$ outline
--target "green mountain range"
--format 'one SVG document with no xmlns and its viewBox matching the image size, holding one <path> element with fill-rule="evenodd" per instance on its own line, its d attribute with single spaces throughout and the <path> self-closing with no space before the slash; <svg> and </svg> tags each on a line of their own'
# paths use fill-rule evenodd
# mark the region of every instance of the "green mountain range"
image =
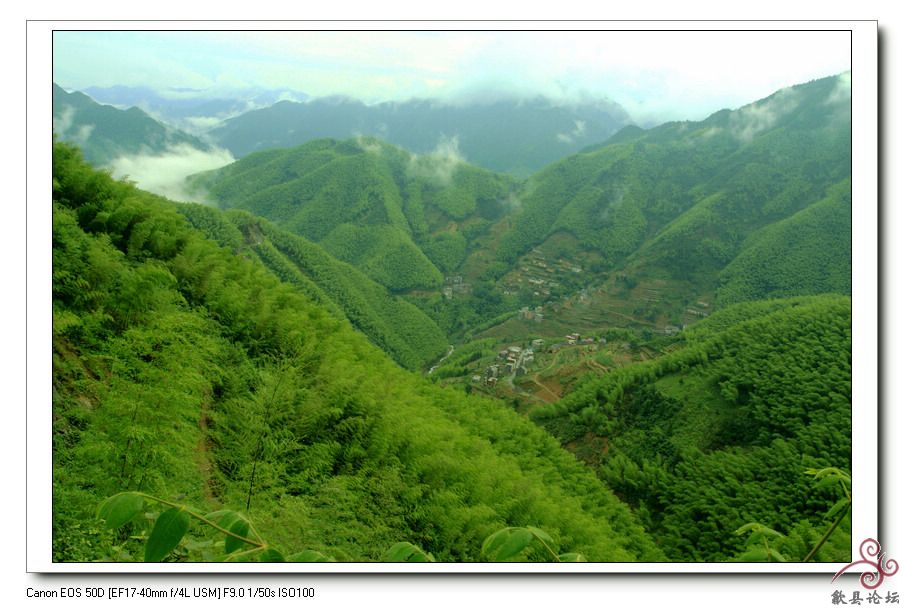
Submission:
<svg viewBox="0 0 904 613">
<path fill-rule="evenodd" d="M 489 225 L 508 210 L 507 200 L 517 184 L 513 179 L 471 166 L 452 156 L 436 155 L 418 156 L 368 137 L 346 141 L 316 140 L 296 148 L 252 154 L 229 166 L 194 177 L 192 184 L 223 208 L 239 208 L 266 218 L 283 229 L 320 243 L 329 252 L 393 291 L 440 288 L 446 273 L 456 270 L 465 258 L 470 242 L 487 232 Z"/>
<path fill-rule="evenodd" d="M 379 561 L 408 550 L 439 561 L 842 561 L 851 551 L 851 133 L 850 72 L 781 90 L 763 100 L 695 122 L 676 122 L 645 130 L 632 126 L 549 164 L 525 180 L 467 164 L 463 140 L 417 154 L 370 136 L 311 139 L 292 148 L 255 151 L 228 166 L 189 177 L 188 186 L 206 205 L 169 202 L 90 167 L 60 133 L 54 144 L 53 288 L 54 560 L 141 560 L 144 543 L 166 541 L 165 560 L 277 559 L 292 551 L 305 560 Z M 173 506 L 158 518 L 142 499 Z M 176 538 L 154 533 L 182 521 Z M 129 143 L 129 127 L 110 139 Z M 229 529 L 223 543 L 210 532 Z M 271 543 L 254 549 L 250 537 Z M 189 528 L 188 517 L 208 520 Z"/>
<path fill-rule="evenodd" d="M 573 254 L 588 252 L 605 269 L 629 268 L 643 274 L 693 280 L 694 284 L 714 290 L 721 270 L 732 263 L 731 278 L 747 274 L 740 270 L 752 258 L 740 255 L 747 249 L 763 248 L 766 238 L 744 242 L 756 232 L 775 237 L 779 228 L 765 229 L 829 197 L 829 193 L 851 176 L 849 74 L 787 88 L 767 98 L 734 111 L 721 111 L 701 122 L 675 122 L 648 130 L 627 128 L 605 143 L 552 165 L 532 177 L 521 199 L 525 206 L 499 244 L 498 256 L 509 262 L 552 238 L 568 237 Z M 827 283 L 802 279 L 790 283 L 788 294 L 769 289 L 749 290 L 746 299 L 823 291 L 851 291 L 842 277 Z M 833 237 L 850 244 L 850 215 L 834 221 L 818 222 L 813 217 L 834 216 L 840 211 L 822 205 L 815 208 L 808 223 L 834 223 Z M 813 265 L 843 272 L 848 250 L 825 250 L 826 259 L 812 258 Z M 797 273 L 826 277 L 835 273 L 803 269 Z"/>
<path fill-rule="evenodd" d="M 659 559 L 661 554 L 625 505 L 546 434 L 497 401 L 475 401 L 459 391 L 441 389 L 397 366 L 349 325 L 256 262 L 206 239 L 172 204 L 89 168 L 70 147 L 54 145 L 53 289 L 54 431 L 54 560 L 141 560 L 143 516 L 112 534 L 94 514 L 100 502 L 119 491 L 141 490 L 210 512 L 224 506 L 239 510 L 284 551 L 314 550 L 334 560 L 377 560 L 395 542 L 412 542 L 440 560 L 481 560 L 483 539 L 505 526 L 536 525 L 563 547 L 597 560 Z M 173 550 L 171 559 L 203 560 L 213 549 L 200 533 Z"/>
<path fill-rule="evenodd" d="M 604 100 L 587 103 L 559 103 L 540 97 L 521 100 L 517 99 L 479 100 L 452 102 L 423 99 L 367 105 L 357 100 L 346 98 L 327 98 L 296 102 L 285 101 L 266 108 L 251 111 L 226 121 L 208 133 L 213 140 L 239 158 L 256 151 L 295 146 L 311 140 L 323 138 L 345 139 L 360 135 L 372 136 L 419 154 L 430 153 L 443 144 L 454 140 L 462 156 L 472 163 L 491 170 L 525 176 L 556 160 L 609 137 L 629 121 L 627 113 L 617 104 Z"/>
</svg>

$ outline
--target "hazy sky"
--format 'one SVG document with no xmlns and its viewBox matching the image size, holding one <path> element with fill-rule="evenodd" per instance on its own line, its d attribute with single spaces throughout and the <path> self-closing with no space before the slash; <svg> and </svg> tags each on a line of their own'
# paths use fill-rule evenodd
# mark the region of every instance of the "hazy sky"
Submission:
<svg viewBox="0 0 904 613">
<path fill-rule="evenodd" d="M 202 89 L 212 93 L 225 93 L 246 87 L 298 90 L 316 96 L 343 94 L 372 102 L 423 97 L 464 100 L 491 95 L 545 95 L 557 98 L 607 97 L 623 105 L 636 120 L 643 122 L 701 118 L 721 108 L 734 108 L 763 97 L 785 86 L 842 72 L 850 69 L 850 34 L 846 32 L 88 32 L 58 32 L 54 33 L 53 80 L 66 88 L 119 85 Z"/>
</svg>

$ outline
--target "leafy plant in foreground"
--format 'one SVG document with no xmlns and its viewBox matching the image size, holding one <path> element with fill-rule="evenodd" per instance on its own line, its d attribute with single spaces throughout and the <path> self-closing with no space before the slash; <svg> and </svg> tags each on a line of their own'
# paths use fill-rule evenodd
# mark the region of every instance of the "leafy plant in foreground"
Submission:
<svg viewBox="0 0 904 613">
<path fill-rule="evenodd" d="M 789 537 L 757 522 L 751 522 L 737 529 L 734 534 L 740 535 L 750 533 L 746 543 L 747 550 L 737 558 L 737 561 L 748 562 L 786 562 L 801 557 L 802 551 L 794 555 L 793 550 L 794 546 Z M 843 494 L 825 514 L 826 519 L 834 519 L 806 555 L 801 558 L 803 562 L 812 561 L 841 523 L 849 514 L 852 504 L 850 475 L 844 471 L 834 467 L 808 469 L 804 472 L 818 480 L 816 488 L 830 488 L 838 486 Z M 787 554 L 779 552 L 784 546 Z"/>
<path fill-rule="evenodd" d="M 484 540 L 481 551 L 484 556 L 488 561 L 494 562 L 515 561 L 521 555 L 521 560 L 539 558 L 537 561 L 566 562 L 583 562 L 587 560 L 579 553 L 557 553 L 554 541 L 550 535 L 536 527 L 528 526 L 526 527 L 506 527 L 490 535 Z"/>
<path fill-rule="evenodd" d="M 217 562 L 240 561 L 279 562 L 331 562 L 335 559 L 313 550 L 306 550 L 286 556 L 264 540 L 247 517 L 237 512 L 226 509 L 205 514 L 188 506 L 141 492 L 121 492 L 103 501 L 97 509 L 97 517 L 103 520 L 107 528 L 116 531 L 140 517 L 149 504 L 168 507 L 154 519 L 145 543 L 144 562 L 161 562 L 176 549 L 186 536 L 193 520 L 223 535 L 223 553 L 212 558 Z M 481 550 L 484 557 L 490 562 L 519 561 L 584 562 L 586 558 L 579 553 L 558 553 L 552 537 L 540 528 L 529 526 L 525 527 L 507 527 L 493 533 L 484 540 Z M 434 556 L 408 541 L 394 543 L 382 556 L 383 562 L 435 562 Z"/>
<path fill-rule="evenodd" d="M 832 467 L 820 469 L 809 469 L 805 471 L 819 480 L 816 487 L 832 487 L 837 485 L 842 489 L 843 495 L 829 510 L 826 514 L 826 518 L 836 518 L 823 535 L 819 541 L 803 560 L 805 562 L 811 561 L 839 525 L 849 513 L 852 506 L 851 483 L 851 476 L 842 470 Z"/>
<path fill-rule="evenodd" d="M 161 562 L 174 551 L 187 534 L 192 520 L 223 534 L 223 553 L 212 559 L 217 562 L 241 561 L 276 562 L 334 562 L 333 558 L 310 549 L 286 556 L 264 540 L 247 517 L 234 511 L 225 509 L 204 514 L 188 506 L 140 492 L 122 492 L 106 499 L 97 509 L 97 517 L 103 520 L 108 528 L 114 531 L 118 530 L 139 517 L 149 503 L 169 507 L 156 517 L 145 542 L 144 562 Z M 410 542 L 397 542 L 383 556 L 384 562 L 435 562 L 435 557 Z"/>
<path fill-rule="evenodd" d="M 309 562 L 332 561 L 327 556 L 315 551 L 307 550 L 286 557 L 263 539 L 248 519 L 242 514 L 229 510 L 222 510 L 204 514 L 188 506 L 140 492 L 122 492 L 107 499 L 98 506 L 97 517 L 103 519 L 110 530 L 117 530 L 136 519 L 145 510 L 147 502 L 168 507 L 155 520 L 145 543 L 144 562 L 160 562 L 173 552 L 186 535 L 192 519 L 209 528 L 213 529 L 223 535 L 223 554 L 214 557 L 214 561 Z"/>
</svg>

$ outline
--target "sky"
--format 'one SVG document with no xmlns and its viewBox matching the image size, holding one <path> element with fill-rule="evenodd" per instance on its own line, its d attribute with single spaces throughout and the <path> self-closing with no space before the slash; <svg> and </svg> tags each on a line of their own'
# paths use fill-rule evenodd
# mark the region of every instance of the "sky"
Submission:
<svg viewBox="0 0 904 613">
<path fill-rule="evenodd" d="M 367 32 L 153 31 L 105 32 L 55 31 L 53 39 L 53 81 L 71 90 L 118 85 L 148 87 L 174 95 L 177 89 L 203 90 L 205 95 L 228 94 L 248 88 L 300 91 L 315 97 L 345 94 L 371 103 L 412 98 L 438 98 L 455 104 L 492 97 L 544 95 L 557 100 L 607 98 L 621 104 L 638 123 L 648 124 L 671 120 L 699 120 L 722 108 L 735 108 L 766 96 L 783 87 L 849 70 L 852 62 L 849 32 L 733 31 L 684 32 L 574 31 Z"/>
</svg>

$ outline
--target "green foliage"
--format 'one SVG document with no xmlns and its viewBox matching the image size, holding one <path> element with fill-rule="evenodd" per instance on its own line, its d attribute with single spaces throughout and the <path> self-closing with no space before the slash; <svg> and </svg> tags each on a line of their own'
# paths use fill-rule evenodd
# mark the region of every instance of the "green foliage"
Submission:
<svg viewBox="0 0 904 613">
<path fill-rule="evenodd" d="M 223 208 L 240 208 L 273 221 L 281 230 L 291 232 L 322 244 L 332 255 L 356 267 L 371 278 L 394 292 L 437 287 L 443 282 L 439 268 L 449 273 L 464 260 L 467 244 L 489 229 L 480 222 L 498 218 L 506 209 L 503 202 L 515 184 L 511 179 L 466 165 L 459 160 L 434 156 L 413 156 L 388 144 L 367 138 L 341 142 L 320 139 L 292 149 L 253 154 L 225 168 L 192 178 L 195 187 L 207 190 Z M 466 235 L 457 227 L 462 221 L 467 228 L 484 228 Z"/>
<path fill-rule="evenodd" d="M 423 252 L 442 272 L 450 272 L 457 269 L 466 255 L 467 239 L 462 233 L 442 232 L 425 240 L 423 244 Z"/>
<path fill-rule="evenodd" d="M 108 528 L 112 530 L 116 530 L 132 520 L 144 509 L 144 501 L 140 494 L 129 492 L 124 492 L 111 497 L 104 501 L 100 506 L 97 513 L 98 518 L 103 520 Z"/>
<path fill-rule="evenodd" d="M 736 534 L 751 533 L 746 542 L 746 551 L 738 556 L 735 560 L 756 562 L 767 561 L 832 561 L 845 558 L 849 552 L 848 546 L 850 541 L 851 479 L 848 473 L 834 467 L 820 469 L 806 469 L 805 474 L 813 476 L 817 480 L 816 489 L 831 488 L 836 485 L 840 487 L 842 495 L 824 516 L 826 520 L 833 520 L 819 537 L 807 518 L 795 524 L 787 536 L 756 522 L 746 524 L 737 530 Z M 848 536 L 842 536 L 840 544 L 838 538 L 827 547 L 835 531 L 844 521 L 848 525 L 841 531 Z"/>
<path fill-rule="evenodd" d="M 178 508 L 171 508 L 161 513 L 155 522 L 146 544 L 144 562 L 160 562 L 176 547 L 188 530 L 190 518 L 185 511 Z M 228 539 L 232 537 L 227 537 L 227 554 L 230 551 Z"/>
<path fill-rule="evenodd" d="M 490 535 L 484 540 L 481 550 L 482 555 L 490 562 L 520 561 L 583 562 L 587 560 L 579 553 L 557 553 L 555 544 L 551 536 L 541 529 L 531 526 L 525 527 L 506 527 Z"/>
<path fill-rule="evenodd" d="M 693 282 L 702 290 L 714 290 L 724 268 L 722 304 L 802 293 L 849 292 L 850 240 L 850 187 L 843 182 L 850 177 L 850 103 L 834 96 L 837 78 L 831 77 L 791 88 L 735 111 L 722 111 L 700 122 L 673 122 L 648 130 L 625 130 L 615 138 L 549 166 L 532 176 L 520 198 L 524 205 L 499 243 L 498 258 L 509 263 L 560 231 L 576 238 L 582 248 L 599 253 L 604 270 L 625 268 Z"/>
<path fill-rule="evenodd" d="M 109 512 L 111 508 L 121 507 L 126 500 L 131 507 L 137 502 L 139 513 L 149 503 L 151 507 L 164 506 L 165 510 L 156 514 L 148 529 L 148 534 L 142 538 L 145 542 L 143 562 L 158 562 L 192 556 L 192 549 L 185 544 L 181 553 L 174 553 L 188 533 L 193 518 L 200 526 L 211 528 L 223 536 L 222 545 L 212 543 L 204 546 L 202 555 L 215 561 L 250 561 L 255 554 L 257 560 L 263 562 L 280 562 L 285 560 L 281 553 L 263 541 L 247 519 L 234 511 L 222 510 L 205 515 L 188 506 L 139 492 L 119 493 L 104 501 L 98 511 L 99 518 L 105 519 L 106 527 L 114 530 L 122 525 L 109 520 Z M 224 553 L 214 557 L 213 552 L 221 545 Z M 134 521 L 136 513 L 127 521 Z"/>
<path fill-rule="evenodd" d="M 343 224 L 335 227 L 322 241 L 324 248 L 336 257 L 353 265 L 375 281 L 383 285 L 392 291 L 402 291 L 421 288 L 438 288 L 443 280 L 442 274 L 430 260 L 411 240 L 405 232 L 389 225 L 373 226 L 358 226 L 350 224 Z"/>
<path fill-rule="evenodd" d="M 803 524 L 839 505 L 825 491 L 813 487 L 804 476 L 806 467 L 816 462 L 849 468 L 851 455 L 851 421 L 850 370 L 851 340 L 850 299 L 836 295 L 736 305 L 687 330 L 683 347 L 653 361 L 617 370 L 597 380 L 589 380 L 554 406 L 530 414 L 567 443 L 576 444 L 588 433 L 605 439 L 604 453 L 590 456 L 602 479 L 633 507 L 671 560 L 725 561 L 746 550 L 749 543 L 735 529 L 756 519 L 768 528 L 802 539 L 799 549 L 812 537 Z M 851 534 L 840 528 L 834 536 L 842 545 L 831 552 L 842 551 Z M 777 544 L 764 549 L 760 538 L 758 555 L 773 559 Z M 803 560 L 806 551 L 794 555 Z"/>
<path fill-rule="evenodd" d="M 160 562 L 171 556 L 186 536 L 193 518 L 200 526 L 211 528 L 223 535 L 223 554 L 212 559 L 219 561 L 251 561 L 255 554 L 259 562 L 333 562 L 333 558 L 309 549 L 286 556 L 264 541 L 246 518 L 232 510 L 222 510 L 203 515 L 198 511 L 174 502 L 138 492 L 126 492 L 110 497 L 99 506 L 98 517 L 105 520 L 106 528 L 114 530 L 131 521 L 145 508 L 145 503 L 167 507 L 165 511 L 157 515 L 150 527 L 145 546 L 144 562 Z M 558 562 L 585 562 L 585 558 L 579 553 L 556 553 L 553 538 L 540 528 L 529 526 L 523 528 L 504 528 L 488 536 L 482 544 L 481 553 L 486 560 L 496 562 L 513 561 L 516 557 Z M 435 562 L 434 556 L 410 542 L 402 541 L 394 544 L 382 555 L 382 562 Z M 129 509 L 130 517 L 123 522 L 125 507 Z M 130 512 L 137 503 L 137 513 Z M 211 543 L 211 551 L 218 547 Z"/>
<path fill-rule="evenodd" d="M 770 539 L 783 539 L 784 535 L 761 524 L 754 522 L 743 525 L 734 533 L 738 535 L 749 533 L 746 543 L 747 551 L 738 557 L 737 561 L 748 562 L 787 562 L 786 558 L 770 543 Z"/>
<path fill-rule="evenodd" d="M 392 546 L 386 553 L 384 557 L 384 561 L 389 562 L 431 562 L 435 561 L 434 557 L 430 554 L 425 552 L 417 546 L 407 542 L 399 542 Z"/>
<path fill-rule="evenodd" d="M 54 146 L 53 555 L 57 561 L 142 560 L 155 516 L 135 511 L 128 495 L 103 505 L 103 501 L 123 491 L 154 491 L 193 519 L 184 537 L 166 554 L 185 517 L 172 512 L 154 542 L 150 559 L 298 559 L 316 552 L 339 561 L 379 560 L 394 543 L 409 542 L 441 561 L 478 560 L 485 536 L 505 525 L 540 525 L 567 550 L 580 551 L 590 560 L 658 560 L 663 556 L 624 504 L 548 435 L 496 401 L 477 399 L 435 386 L 396 365 L 341 318 L 263 268 L 260 259 L 205 238 L 173 205 L 90 169 L 70 147 Z M 245 508 L 239 519 L 229 513 L 206 516 L 195 508 Z M 116 523 L 132 518 L 110 535 L 95 510 Z M 214 234 L 232 234 L 213 219 Z M 272 544 L 259 539 L 258 532 L 274 535 Z"/>
<path fill-rule="evenodd" d="M 845 181 L 833 187 L 826 198 L 789 217 L 768 226 L 751 236 L 744 244 L 741 251 L 721 273 L 722 285 L 718 292 L 719 304 L 729 304 L 746 300 L 827 293 L 851 294 L 851 200 L 850 181 Z"/>
<path fill-rule="evenodd" d="M 181 205 L 179 211 L 184 211 L 194 226 L 223 246 L 240 250 L 244 245 L 260 258 L 261 262 L 282 280 L 291 284 L 326 308 L 335 316 L 346 319 L 399 363 L 409 369 L 419 369 L 442 352 L 447 344 L 446 338 L 435 323 L 410 303 L 389 293 L 386 289 L 368 278 L 357 269 L 335 258 L 318 245 L 299 236 L 280 230 L 271 223 L 242 211 L 235 210 L 225 213 L 196 205 Z M 232 237 L 237 234 L 240 242 L 237 246 Z M 230 237 L 226 243 L 219 238 L 223 236 Z"/>
</svg>

